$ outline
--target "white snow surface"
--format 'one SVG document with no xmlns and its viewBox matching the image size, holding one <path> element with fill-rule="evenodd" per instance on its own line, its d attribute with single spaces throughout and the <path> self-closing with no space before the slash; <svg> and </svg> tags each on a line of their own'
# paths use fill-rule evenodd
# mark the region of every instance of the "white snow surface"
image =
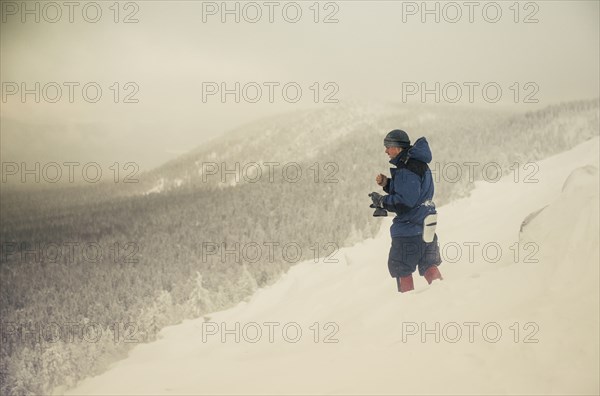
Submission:
<svg viewBox="0 0 600 396">
<path fill-rule="evenodd" d="M 118 362 L 102 375 L 84 380 L 68 395 L 178 394 L 599 394 L 599 205 L 598 182 L 599 141 L 596 137 L 566 152 L 538 162 L 537 183 L 523 183 L 526 174 L 522 168 L 517 183 L 512 172 L 496 183 L 481 181 L 469 197 L 438 208 L 438 236 L 444 262 L 440 267 L 444 279 L 429 286 L 422 277 L 415 276 L 415 291 L 399 294 L 387 268 L 390 218 L 385 219 L 378 236 L 337 252 L 338 263 L 304 262 L 294 266 L 274 285 L 259 290 L 248 300 L 230 309 L 163 329 L 157 341 L 135 347 L 127 358 Z M 527 215 L 547 205 L 527 226 L 519 239 L 520 224 Z M 478 242 L 470 256 L 467 242 Z M 495 259 L 498 245 L 502 255 Z M 482 246 L 489 246 L 484 257 Z"/>
</svg>

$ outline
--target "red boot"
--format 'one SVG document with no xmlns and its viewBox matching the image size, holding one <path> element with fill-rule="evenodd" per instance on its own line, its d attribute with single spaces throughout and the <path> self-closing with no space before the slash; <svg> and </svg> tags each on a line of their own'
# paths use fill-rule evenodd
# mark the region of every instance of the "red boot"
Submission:
<svg viewBox="0 0 600 396">
<path fill-rule="evenodd" d="M 426 270 L 424 276 L 428 283 L 429 284 L 431 284 L 435 279 L 443 280 L 443 279 L 439 270 L 437 266 L 433 265 Z"/>
<path fill-rule="evenodd" d="M 414 290 L 414 286 L 412 274 L 411 275 L 403 277 L 397 277 L 398 291 L 402 293 Z"/>
</svg>

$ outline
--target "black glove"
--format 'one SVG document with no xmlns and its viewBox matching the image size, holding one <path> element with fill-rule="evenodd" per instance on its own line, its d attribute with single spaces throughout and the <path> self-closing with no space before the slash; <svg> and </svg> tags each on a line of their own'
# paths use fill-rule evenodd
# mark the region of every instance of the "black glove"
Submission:
<svg viewBox="0 0 600 396">
<path fill-rule="evenodd" d="M 383 202 L 384 196 L 376 192 L 373 192 L 369 194 L 369 198 L 370 196 L 372 200 L 372 204 L 369 206 L 372 208 L 383 208 Z"/>
</svg>

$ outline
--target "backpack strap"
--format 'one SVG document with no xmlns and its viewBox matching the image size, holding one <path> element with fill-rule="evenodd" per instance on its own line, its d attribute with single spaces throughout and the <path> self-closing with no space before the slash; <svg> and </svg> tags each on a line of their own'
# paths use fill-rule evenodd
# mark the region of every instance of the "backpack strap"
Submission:
<svg viewBox="0 0 600 396">
<path fill-rule="evenodd" d="M 404 168 L 414 173 L 419 176 L 422 180 L 426 172 L 429 168 L 427 163 L 417 160 L 413 158 L 409 158 L 405 161 L 400 161 L 398 164 L 398 169 Z"/>
</svg>

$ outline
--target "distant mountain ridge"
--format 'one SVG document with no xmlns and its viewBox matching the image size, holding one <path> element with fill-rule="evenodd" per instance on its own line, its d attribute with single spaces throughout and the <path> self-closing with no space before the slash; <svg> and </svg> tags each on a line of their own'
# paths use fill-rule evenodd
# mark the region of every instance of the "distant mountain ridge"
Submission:
<svg viewBox="0 0 600 396">
<path fill-rule="evenodd" d="M 221 164 L 225 164 L 228 169 L 234 169 L 237 162 L 241 168 L 251 163 L 273 162 L 283 164 L 291 162 L 308 165 L 315 162 L 330 162 L 343 163 L 349 155 L 365 169 L 370 168 L 368 172 L 360 173 L 357 177 L 365 177 L 387 161 L 383 153 L 382 138 L 390 129 L 400 128 L 406 130 L 413 140 L 424 135 L 431 142 L 434 160 L 485 161 L 495 160 L 494 155 L 501 160 L 533 161 L 571 147 L 597 134 L 599 101 L 595 99 L 550 106 L 544 109 L 516 114 L 504 111 L 471 109 L 466 107 L 387 104 L 365 106 L 357 105 L 335 105 L 330 108 L 299 111 L 272 117 L 240 127 L 146 173 L 141 187 L 145 191 L 167 191 L 186 186 L 213 187 L 222 183 Z M 219 164 L 217 177 L 202 174 L 202 165 Z M 491 144 L 487 153 L 479 152 L 482 144 Z"/>
</svg>

